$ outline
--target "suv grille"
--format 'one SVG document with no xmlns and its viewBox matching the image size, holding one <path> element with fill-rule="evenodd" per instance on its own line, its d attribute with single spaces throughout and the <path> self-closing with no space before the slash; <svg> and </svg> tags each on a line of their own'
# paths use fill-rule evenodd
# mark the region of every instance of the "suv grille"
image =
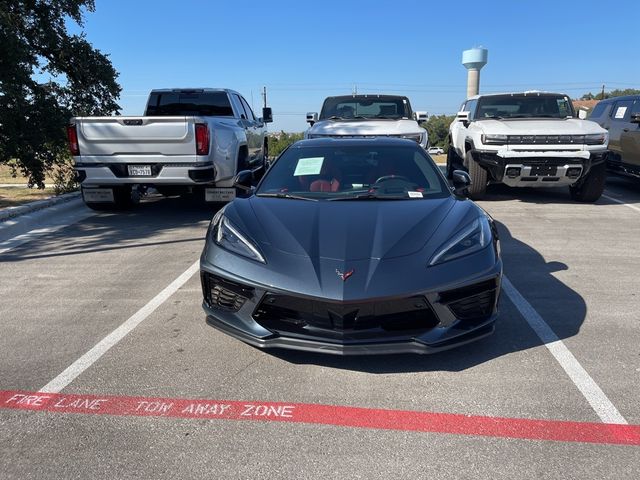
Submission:
<svg viewBox="0 0 640 480">
<path fill-rule="evenodd" d="M 585 135 L 508 135 L 508 143 L 513 145 L 524 144 L 559 145 L 581 145 L 585 143 Z"/>
</svg>

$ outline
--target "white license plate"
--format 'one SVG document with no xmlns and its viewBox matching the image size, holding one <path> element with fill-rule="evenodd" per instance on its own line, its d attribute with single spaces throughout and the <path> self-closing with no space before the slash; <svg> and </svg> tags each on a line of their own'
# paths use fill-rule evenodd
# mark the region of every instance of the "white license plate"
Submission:
<svg viewBox="0 0 640 480">
<path fill-rule="evenodd" d="M 114 203 L 114 199 L 113 190 L 108 188 L 96 188 L 94 189 L 83 189 L 83 195 L 85 202 L 102 203 Z"/>
<path fill-rule="evenodd" d="M 228 202 L 234 200 L 236 196 L 236 188 L 205 188 L 205 200 L 208 202 Z"/>
<path fill-rule="evenodd" d="M 128 174 L 131 176 L 151 176 L 152 174 L 151 166 L 149 165 L 128 165 Z"/>
</svg>

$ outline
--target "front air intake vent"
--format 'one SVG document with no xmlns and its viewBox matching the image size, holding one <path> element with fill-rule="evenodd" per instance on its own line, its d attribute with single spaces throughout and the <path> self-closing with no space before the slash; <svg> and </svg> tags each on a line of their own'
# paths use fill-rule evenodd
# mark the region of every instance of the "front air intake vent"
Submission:
<svg viewBox="0 0 640 480">
<path fill-rule="evenodd" d="M 207 272 L 201 272 L 201 279 L 202 287 L 205 302 L 209 307 L 226 311 L 237 312 L 244 304 L 246 300 L 253 297 L 253 288 L 223 279 Z"/>
</svg>

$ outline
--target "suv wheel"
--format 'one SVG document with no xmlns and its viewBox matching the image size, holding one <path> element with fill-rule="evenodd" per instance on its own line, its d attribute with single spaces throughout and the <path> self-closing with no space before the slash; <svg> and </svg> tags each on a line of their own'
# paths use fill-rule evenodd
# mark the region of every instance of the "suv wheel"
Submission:
<svg viewBox="0 0 640 480">
<path fill-rule="evenodd" d="M 599 164 L 592 166 L 587 175 L 577 184 L 569 187 L 571 196 L 575 200 L 582 202 L 595 202 L 600 198 L 604 190 L 606 175 L 606 164 L 604 162 Z"/>
<path fill-rule="evenodd" d="M 486 192 L 487 184 L 487 171 L 478 164 L 473 158 L 470 150 L 465 155 L 465 162 L 468 166 L 469 174 L 471 178 L 471 184 L 469 187 L 469 197 L 475 200 L 483 198 Z"/>
</svg>

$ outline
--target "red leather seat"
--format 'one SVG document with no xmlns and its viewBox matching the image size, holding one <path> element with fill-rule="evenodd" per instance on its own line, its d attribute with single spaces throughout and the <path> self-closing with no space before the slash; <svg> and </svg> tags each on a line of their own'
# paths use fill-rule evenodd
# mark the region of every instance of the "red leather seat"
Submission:
<svg viewBox="0 0 640 480">
<path fill-rule="evenodd" d="M 340 187 L 340 183 L 337 179 L 333 178 L 331 181 L 322 179 L 316 180 L 310 184 L 309 191 L 314 192 L 337 192 Z"/>
</svg>

